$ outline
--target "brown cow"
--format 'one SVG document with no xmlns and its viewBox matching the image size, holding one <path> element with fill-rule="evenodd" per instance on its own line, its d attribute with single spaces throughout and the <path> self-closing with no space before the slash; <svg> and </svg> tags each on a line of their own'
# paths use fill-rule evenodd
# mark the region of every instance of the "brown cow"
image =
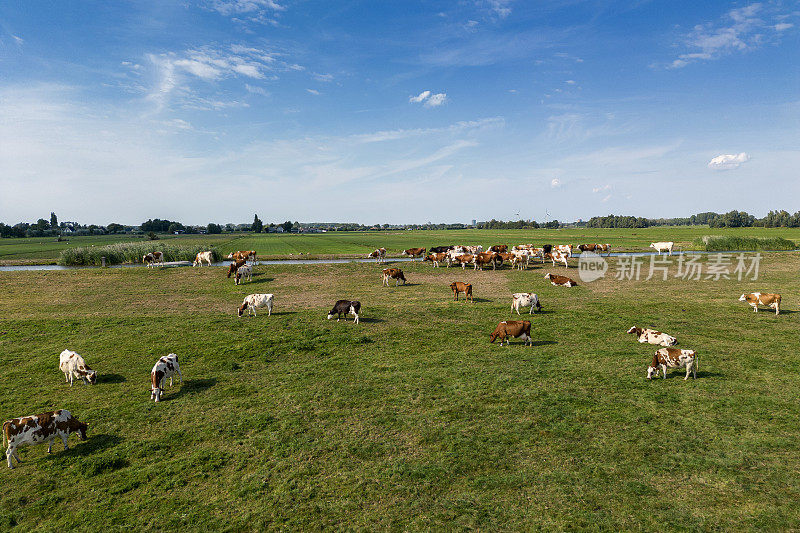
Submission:
<svg viewBox="0 0 800 533">
<path fill-rule="evenodd" d="M 229 278 L 242 266 L 246 264 L 246 259 L 240 259 L 235 262 L 236 263 L 231 263 L 229 267 L 229 272 L 228 270 L 227 277 Z"/>
<path fill-rule="evenodd" d="M 479 269 L 483 270 L 483 266 L 491 264 L 494 270 L 496 270 L 496 253 L 492 252 L 487 252 L 483 253 L 479 253 L 474 256 L 474 269 Z"/>
<path fill-rule="evenodd" d="M 490 247 L 489 251 L 499 253 L 504 253 L 508 251 L 508 246 L 504 244 L 505 245 L 495 245 Z"/>
<path fill-rule="evenodd" d="M 438 267 L 440 262 L 445 262 L 447 258 L 447 253 L 431 253 L 425 257 L 422 261 L 431 261 L 434 267 Z M 447 265 L 449 268 L 449 263 Z"/>
<path fill-rule="evenodd" d="M 421 256 L 425 254 L 426 250 L 426 248 L 412 248 L 403 251 L 403 254 L 411 257 L 412 262 L 413 262 L 415 257 Z"/>
<path fill-rule="evenodd" d="M 398 285 L 400 280 L 402 280 L 405 286 L 406 282 L 402 269 L 394 268 L 388 268 L 382 270 L 382 285 L 388 286 L 389 279 L 396 279 L 396 286 Z"/>
<path fill-rule="evenodd" d="M 543 278 L 550 280 L 552 285 L 559 286 L 572 287 L 578 285 L 575 281 L 565 276 L 554 274 L 547 273 Z"/>
<path fill-rule="evenodd" d="M 510 344 L 510 338 L 522 338 L 524 345 L 528 345 L 532 346 L 531 325 L 531 321 L 519 321 L 509 320 L 500 322 L 493 332 L 490 336 L 490 342 L 493 343 L 495 339 L 500 338 L 502 344 L 505 340 L 507 345 Z"/>
<path fill-rule="evenodd" d="M 461 254 L 463 255 L 450 256 L 453 263 L 461 264 L 463 270 L 467 264 L 471 264 L 473 262 L 474 256 L 470 254 Z"/>
<path fill-rule="evenodd" d="M 465 303 L 468 299 L 474 303 L 472 292 L 472 285 L 467 283 L 459 282 L 454 282 L 449 285 L 454 294 L 454 299 L 458 302 L 458 296 L 461 291 L 465 294 Z"/>
</svg>

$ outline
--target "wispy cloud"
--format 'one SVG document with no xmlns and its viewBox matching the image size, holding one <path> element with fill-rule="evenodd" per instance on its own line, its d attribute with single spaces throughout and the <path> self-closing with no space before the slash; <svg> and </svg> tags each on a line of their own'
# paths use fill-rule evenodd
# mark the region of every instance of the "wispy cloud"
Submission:
<svg viewBox="0 0 800 533">
<path fill-rule="evenodd" d="M 680 68 L 697 61 L 718 59 L 728 55 L 753 49 L 774 38 L 776 32 L 788 30 L 794 24 L 786 23 L 771 24 L 764 20 L 779 17 L 774 6 L 755 3 L 744 7 L 732 9 L 723 16 L 721 22 L 700 24 L 696 25 L 691 32 L 682 39 L 683 44 L 690 50 L 681 54 L 669 64 L 667 68 Z"/>
<path fill-rule="evenodd" d="M 277 26 L 278 24 L 276 16 L 281 12 L 287 10 L 285 6 L 272 0 L 208 0 L 205 4 L 206 9 L 212 10 L 224 16 L 230 17 L 235 21 L 245 23 L 249 22 Z"/>
<path fill-rule="evenodd" d="M 431 93 L 429 90 L 425 90 L 418 95 L 416 96 L 410 96 L 409 98 L 409 102 L 414 103 L 420 103 L 422 102 L 429 97 Z"/>
<path fill-rule="evenodd" d="M 308 88 L 308 89 L 305 90 L 310 94 L 315 95 L 320 95 L 321 93 L 317 90 Z"/>
<path fill-rule="evenodd" d="M 558 178 L 553 178 L 550 183 L 551 188 L 559 188 L 562 184 L 561 180 Z"/>
<path fill-rule="evenodd" d="M 750 160 L 749 154 L 742 152 L 738 154 L 722 154 L 711 159 L 707 165 L 709 169 L 718 170 L 729 170 L 737 168 Z"/>
<path fill-rule="evenodd" d="M 442 105 L 447 102 L 447 97 L 446 93 L 440 93 L 432 94 L 430 90 L 425 90 L 418 95 L 409 97 L 409 102 L 414 103 L 422 103 L 426 107 L 437 107 Z"/>
</svg>

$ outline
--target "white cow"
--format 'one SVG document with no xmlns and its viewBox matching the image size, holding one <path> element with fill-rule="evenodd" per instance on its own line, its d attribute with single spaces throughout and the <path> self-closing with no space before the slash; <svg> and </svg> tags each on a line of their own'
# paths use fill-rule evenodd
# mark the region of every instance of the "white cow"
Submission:
<svg viewBox="0 0 800 533">
<path fill-rule="evenodd" d="M 651 243 L 649 247 L 653 248 L 659 252 L 659 256 L 666 250 L 670 256 L 671 255 L 674 247 L 674 242 L 670 241 L 668 242 L 657 242 Z"/>
<path fill-rule="evenodd" d="M 238 309 L 238 316 L 243 316 L 245 310 L 249 311 L 250 314 L 257 316 L 256 309 L 266 307 L 268 311 L 268 316 L 271 316 L 271 312 L 273 308 L 273 301 L 274 299 L 273 294 L 250 294 L 244 298 L 242 305 Z"/>
<path fill-rule="evenodd" d="M 246 264 L 239 267 L 236 272 L 235 277 L 235 284 L 238 285 L 246 278 L 248 281 L 252 281 L 252 267 L 253 266 Z"/>
<path fill-rule="evenodd" d="M 8 467 L 13 469 L 12 457 L 21 463 L 17 450 L 18 446 L 44 443 L 48 442 L 48 453 L 52 453 L 52 443 L 55 438 L 61 438 L 65 449 L 68 449 L 68 438 L 71 432 L 77 432 L 81 440 L 86 440 L 87 424 L 80 422 L 66 410 L 58 410 L 35 415 L 17 418 L 5 421 L 2 426 L 3 440 L 3 445 L 9 444 L 6 453 Z"/>
<path fill-rule="evenodd" d="M 213 255 L 212 251 L 206 251 L 204 252 L 199 252 L 196 256 L 192 266 L 202 266 L 203 262 L 206 262 L 210 267 L 213 260 Z"/>
<path fill-rule="evenodd" d="M 512 311 L 515 310 L 520 316 L 519 307 L 530 307 L 529 315 L 534 312 L 534 307 L 538 310 L 542 309 L 537 294 L 533 293 L 514 293 L 512 296 Z"/>
<path fill-rule="evenodd" d="M 85 361 L 80 355 L 73 351 L 66 349 L 60 353 L 59 369 L 64 373 L 66 382 L 72 386 L 74 378 L 82 379 L 85 384 L 96 384 L 97 372 L 86 365 Z"/>
<path fill-rule="evenodd" d="M 645 328 L 640 328 L 633 326 L 626 332 L 629 334 L 634 334 L 637 336 L 639 343 L 647 343 L 664 346 L 671 346 L 677 344 L 677 339 L 674 337 L 662 332 Z"/>
<path fill-rule="evenodd" d="M 161 357 L 154 366 L 151 371 L 151 397 L 155 402 L 159 402 L 163 393 L 166 378 L 169 378 L 171 387 L 173 384 L 173 376 L 177 373 L 182 384 L 182 377 L 178 362 L 178 355 L 171 353 L 166 356 Z"/>
</svg>

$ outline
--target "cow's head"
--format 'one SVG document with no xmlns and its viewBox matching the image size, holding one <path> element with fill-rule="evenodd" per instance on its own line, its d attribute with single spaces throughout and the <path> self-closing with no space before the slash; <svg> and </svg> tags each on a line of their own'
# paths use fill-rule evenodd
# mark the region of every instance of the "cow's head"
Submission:
<svg viewBox="0 0 800 533">
<path fill-rule="evenodd" d="M 544 279 L 551 279 L 552 275 L 549 273 L 544 276 Z"/>
<path fill-rule="evenodd" d="M 747 297 L 746 299 L 746 294 L 742 294 L 739 299 L 739 301 L 746 301 Z"/>
<path fill-rule="evenodd" d="M 88 428 L 88 424 L 82 422 L 78 424 L 78 428 L 77 429 L 79 436 L 80 439 L 85 441 L 87 438 L 86 433 Z"/>
<path fill-rule="evenodd" d="M 652 243 L 648 246 L 655 249 L 656 249 L 656 247 L 655 243 Z"/>
<path fill-rule="evenodd" d="M 245 310 L 246 311 L 248 307 L 248 303 L 246 302 L 244 302 L 238 309 L 238 315 L 240 318 L 243 314 Z"/>
<path fill-rule="evenodd" d="M 491 332 L 489 339 L 491 344 L 492 343 L 493 343 L 499 335 L 496 331 L 492 333 Z M 502 345 L 502 342 L 501 343 Z"/>
<path fill-rule="evenodd" d="M 638 335 L 641 333 L 641 329 L 634 326 L 635 327 L 631 327 L 627 332 L 629 334 L 634 334 Z"/>
<path fill-rule="evenodd" d="M 97 372 L 93 370 L 90 370 L 87 375 L 86 378 L 91 385 L 95 385 L 96 383 L 97 376 Z"/>
<path fill-rule="evenodd" d="M 648 368 L 647 375 L 647 379 L 651 379 L 654 377 L 658 377 L 659 371 L 659 367 L 650 365 Z"/>
</svg>

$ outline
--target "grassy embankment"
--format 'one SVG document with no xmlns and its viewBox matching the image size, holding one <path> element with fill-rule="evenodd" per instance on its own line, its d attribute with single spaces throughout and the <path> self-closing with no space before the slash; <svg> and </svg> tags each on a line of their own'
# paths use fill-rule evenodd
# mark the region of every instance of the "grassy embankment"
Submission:
<svg viewBox="0 0 800 533">
<path fill-rule="evenodd" d="M 236 287 L 219 268 L 81 270 L 48 272 L 0 272 L 0 347 L 4 361 L 2 419 L 65 407 L 90 425 L 89 440 L 48 456 L 44 446 L 21 449 L 24 462 L 17 470 L 0 469 L 0 529 L 241 529 L 289 528 L 432 529 L 472 527 L 490 530 L 549 529 L 795 529 L 800 527 L 800 421 L 797 326 L 797 253 L 775 253 L 763 259 L 760 281 L 598 281 L 570 289 L 553 287 L 541 279 L 547 270 L 578 277 L 575 267 L 473 272 L 402 263 L 410 285 L 382 288 L 375 264 L 257 267 L 253 282 Z M 680 347 L 697 349 L 702 359 L 698 380 L 684 382 L 680 371 L 670 371 L 668 380 L 646 381 L 644 372 L 655 347 L 639 344 L 624 331 L 633 325 L 652 325 L 679 337 Z M 488 335 L 499 320 L 510 319 L 510 293 L 537 291 L 546 311 L 532 317 L 535 347 L 489 345 Z M 157 356 L 179 353 L 185 382 L 168 390 L 159 406 L 149 401 L 148 373 Z M 68 347 L 82 353 L 101 376 L 96 386 L 66 386 L 57 367 L 59 352 Z M 249 292 L 274 292 L 277 306 L 272 317 L 236 319 L 235 308 Z M 784 293 L 785 314 L 755 313 L 735 299 L 750 289 Z M 358 298 L 363 304 L 362 324 L 326 321 L 325 314 L 337 298 Z M 452 303 L 447 284 L 456 279 L 475 284 L 475 304 Z"/>
</svg>

